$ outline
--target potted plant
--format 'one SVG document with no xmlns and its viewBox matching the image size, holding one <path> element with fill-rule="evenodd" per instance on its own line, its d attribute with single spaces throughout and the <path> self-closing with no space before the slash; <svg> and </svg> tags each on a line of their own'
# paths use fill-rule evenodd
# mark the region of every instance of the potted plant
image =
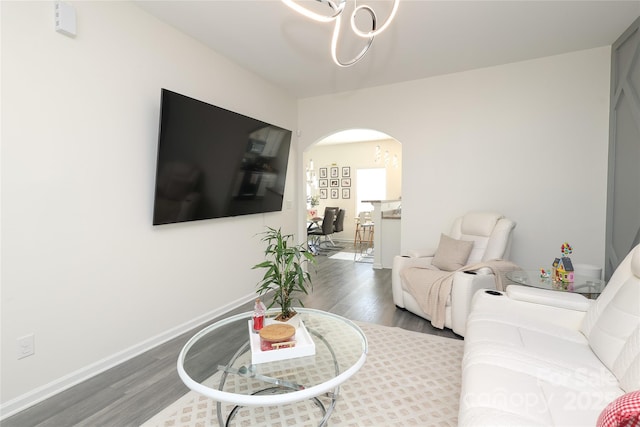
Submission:
<svg viewBox="0 0 640 427">
<path fill-rule="evenodd" d="M 320 201 L 318 196 L 316 195 L 314 196 L 308 196 L 307 201 L 311 208 L 314 208 L 319 205 Z"/>
<path fill-rule="evenodd" d="M 261 240 L 267 244 L 264 261 L 254 266 L 253 269 L 262 268 L 266 269 L 264 276 L 257 285 L 259 295 L 263 295 L 269 291 L 273 291 L 273 299 L 268 308 L 276 304 L 280 306 L 280 313 L 276 316 L 276 320 L 287 321 L 294 317 L 296 313 L 292 306 L 295 299 L 302 307 L 302 301 L 295 295 L 308 294 L 312 287 L 311 276 L 305 269 L 305 264 L 316 262 L 315 257 L 301 245 L 291 245 L 289 241 L 293 239 L 293 235 L 283 235 L 280 229 L 267 227 L 267 231 L 263 232 Z"/>
</svg>

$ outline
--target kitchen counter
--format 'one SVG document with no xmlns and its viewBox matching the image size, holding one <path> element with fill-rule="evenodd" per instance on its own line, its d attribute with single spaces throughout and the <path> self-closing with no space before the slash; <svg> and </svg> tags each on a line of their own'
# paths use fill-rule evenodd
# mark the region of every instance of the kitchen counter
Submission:
<svg viewBox="0 0 640 427">
<path fill-rule="evenodd" d="M 373 269 L 392 268 L 393 260 L 394 256 L 400 254 L 401 208 L 401 200 L 396 199 L 394 200 L 369 200 L 363 201 L 373 205 L 372 219 L 374 223 L 375 230 L 374 234 Z"/>
</svg>

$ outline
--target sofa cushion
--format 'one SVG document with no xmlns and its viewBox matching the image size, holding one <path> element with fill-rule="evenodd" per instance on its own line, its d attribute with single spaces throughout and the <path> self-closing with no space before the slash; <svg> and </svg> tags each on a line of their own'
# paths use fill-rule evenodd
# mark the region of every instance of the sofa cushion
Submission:
<svg viewBox="0 0 640 427">
<path fill-rule="evenodd" d="M 597 427 L 621 427 L 625 426 L 630 427 L 640 425 L 640 390 L 628 393 L 619 397 L 609 404 L 601 413 L 597 421 Z"/>
<path fill-rule="evenodd" d="M 507 218 L 502 218 L 497 223 L 492 233 L 491 238 L 487 241 L 486 248 L 481 259 L 483 262 L 495 259 L 503 259 L 508 260 L 510 251 L 510 243 L 511 241 L 510 236 L 517 223 Z"/>
<path fill-rule="evenodd" d="M 502 214 L 485 212 L 470 212 L 463 217 L 461 227 L 461 233 L 464 235 L 470 235 L 490 237 L 499 219 L 503 218 Z"/>
<path fill-rule="evenodd" d="M 570 343 L 554 337 L 533 336 L 525 337 L 527 344 L 520 348 L 510 347 L 512 343 L 502 343 L 478 342 L 471 351 L 467 351 L 469 335 L 475 342 L 478 331 L 469 324 L 465 338 L 465 354 L 462 365 L 463 371 L 459 419 L 459 426 L 474 425 L 496 426 L 501 425 L 579 426 L 594 425 L 603 407 L 623 392 L 618 388 L 615 378 L 604 370 L 586 344 Z M 551 346 L 561 344 L 559 348 L 549 347 L 545 349 L 539 346 Z M 491 324 L 486 324 L 486 330 L 493 329 Z"/>
<path fill-rule="evenodd" d="M 469 212 L 460 219 L 459 230 L 459 235 L 452 236 L 461 240 L 473 241 L 473 247 L 466 262 L 469 264 L 475 264 L 484 260 L 483 257 L 486 253 L 486 250 L 495 227 L 498 222 L 503 216 L 500 214 L 488 212 Z"/>
<path fill-rule="evenodd" d="M 593 327 L 601 314 L 626 281 L 635 277 L 640 284 L 640 244 L 632 252 L 627 255 L 619 265 L 611 277 L 604 290 L 598 297 L 593 305 L 589 309 L 582 325 L 581 329 L 585 336 L 589 336 Z"/>
<path fill-rule="evenodd" d="M 473 241 L 474 246 L 469 256 L 467 263 L 472 264 L 483 262 L 495 259 L 509 259 L 510 236 L 516 224 L 512 221 L 503 217 L 502 215 L 495 213 L 471 212 L 460 219 L 459 227 L 454 226 L 451 236 L 460 240 Z"/>
<path fill-rule="evenodd" d="M 454 271 L 459 269 L 466 265 L 470 253 L 473 247 L 473 242 L 454 239 L 442 233 L 432 264 L 436 267 L 442 270 L 449 271 Z"/>
<path fill-rule="evenodd" d="M 619 394 L 617 378 L 602 368 L 602 363 L 591 350 L 585 337 L 578 331 L 555 325 L 551 322 L 537 321 L 532 319 L 512 321 L 506 316 L 497 313 L 492 316 L 488 315 L 483 317 L 477 316 L 470 317 L 467 326 L 467 335 L 471 335 L 473 339 L 465 342 L 465 351 L 463 361 L 463 366 L 468 362 L 472 364 L 480 363 L 497 365 L 510 371 L 534 376 L 540 380 L 565 385 L 582 385 L 584 378 L 589 378 L 589 386 L 615 389 Z"/>
<path fill-rule="evenodd" d="M 571 310 L 551 308 L 546 316 L 539 316 L 538 311 L 544 312 L 543 306 L 509 299 L 506 295 L 498 297 L 478 293 L 474 298 L 473 310 L 468 319 L 465 340 L 465 351 L 462 364 L 463 372 L 459 419 L 459 425 L 574 425 L 579 426 L 594 425 L 601 411 L 608 403 L 623 393 L 615 376 L 603 367 L 602 363 L 590 348 L 588 340 L 578 329 L 579 322 L 562 321 L 551 313 Z"/>
<path fill-rule="evenodd" d="M 489 242 L 489 238 L 488 237 L 468 235 L 461 235 L 460 240 L 471 242 L 473 243 L 473 246 L 466 262 L 468 265 L 480 263 L 483 259 L 483 256 L 486 252 L 487 246 Z"/>
<path fill-rule="evenodd" d="M 614 363 L 613 372 L 619 380 L 621 388 L 627 392 L 640 389 L 640 324 L 631 335 L 625 344 L 615 362 Z"/>
<path fill-rule="evenodd" d="M 632 276 L 623 284 L 607 306 L 603 310 L 592 328 L 588 337 L 590 346 L 606 367 L 612 371 L 619 379 L 624 376 L 632 360 L 636 357 L 639 350 L 637 340 L 630 340 L 634 331 L 637 331 L 640 324 L 640 280 Z M 627 363 L 618 363 L 617 369 L 614 368 L 619 357 L 626 359 Z M 629 344 L 630 341 L 636 341 L 635 345 Z"/>
</svg>

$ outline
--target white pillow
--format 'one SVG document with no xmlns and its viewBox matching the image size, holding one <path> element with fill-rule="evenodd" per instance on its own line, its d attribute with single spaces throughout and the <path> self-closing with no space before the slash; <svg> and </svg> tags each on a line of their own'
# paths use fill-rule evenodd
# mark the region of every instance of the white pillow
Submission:
<svg viewBox="0 0 640 427">
<path fill-rule="evenodd" d="M 432 264 L 433 265 L 441 270 L 448 271 L 454 271 L 459 269 L 466 265 L 469 256 L 473 247 L 473 241 L 456 240 L 442 233 Z"/>
</svg>

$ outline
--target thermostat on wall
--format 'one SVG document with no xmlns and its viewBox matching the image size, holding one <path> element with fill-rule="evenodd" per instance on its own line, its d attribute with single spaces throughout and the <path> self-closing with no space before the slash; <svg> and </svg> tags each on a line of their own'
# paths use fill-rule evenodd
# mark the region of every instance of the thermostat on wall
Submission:
<svg viewBox="0 0 640 427">
<path fill-rule="evenodd" d="M 55 28 L 57 32 L 73 37 L 76 35 L 76 13 L 74 8 L 71 4 L 57 1 L 55 3 Z"/>
</svg>

